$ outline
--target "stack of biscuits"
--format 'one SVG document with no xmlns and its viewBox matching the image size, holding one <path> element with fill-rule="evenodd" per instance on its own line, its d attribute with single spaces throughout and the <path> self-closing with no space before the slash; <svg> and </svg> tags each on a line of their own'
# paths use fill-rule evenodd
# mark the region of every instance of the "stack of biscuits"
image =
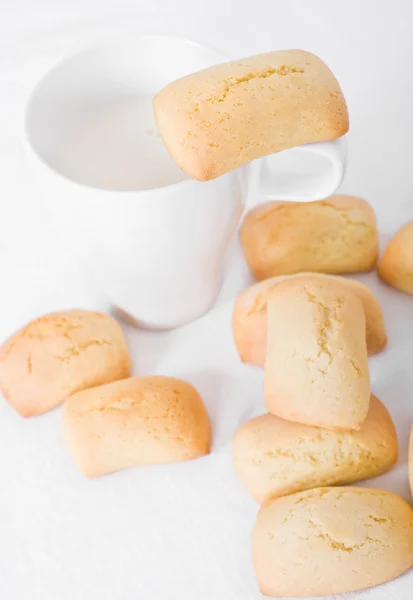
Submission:
<svg viewBox="0 0 413 600">
<path fill-rule="evenodd" d="M 233 439 L 233 452 L 235 469 L 254 498 L 262 504 L 253 533 L 253 563 L 260 589 L 263 594 L 280 597 L 295 597 L 333 594 L 362 589 L 394 578 L 413 565 L 413 510 L 403 499 L 385 490 L 341 486 L 377 476 L 391 468 L 398 459 L 398 444 L 394 424 L 385 406 L 371 393 L 368 357 L 384 349 L 387 339 L 381 307 L 367 286 L 337 274 L 373 269 L 378 257 L 378 238 L 374 214 L 370 206 L 360 198 L 339 196 L 309 204 L 272 202 L 254 209 L 246 215 L 239 235 L 247 262 L 259 282 L 239 294 L 233 312 L 234 340 L 242 361 L 264 368 L 264 393 L 267 413 L 243 424 Z"/>
</svg>

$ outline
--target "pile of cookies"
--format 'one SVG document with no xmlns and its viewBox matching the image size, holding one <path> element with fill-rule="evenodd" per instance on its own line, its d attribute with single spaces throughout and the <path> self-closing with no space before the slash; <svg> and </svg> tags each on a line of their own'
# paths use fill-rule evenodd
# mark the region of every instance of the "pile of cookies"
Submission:
<svg viewBox="0 0 413 600">
<path fill-rule="evenodd" d="M 366 202 L 358 198 L 339 196 L 309 204 L 272 202 L 254 209 L 245 217 L 240 235 L 246 259 L 256 279 L 264 279 L 238 295 L 233 311 L 233 335 L 240 357 L 244 362 L 264 367 L 264 394 L 268 412 L 242 425 L 233 439 L 234 467 L 252 495 L 262 506 L 255 525 L 252 542 L 253 563 L 261 593 L 280 597 L 296 597 L 334 594 L 366 588 L 390 580 L 413 566 L 413 510 L 403 499 L 388 491 L 340 486 L 377 476 L 391 468 L 398 459 L 398 444 L 394 424 L 385 406 L 371 392 L 367 357 L 383 350 L 387 342 L 383 316 L 378 302 L 367 287 L 356 281 L 327 273 L 344 273 L 369 270 L 375 266 L 378 253 L 378 239 L 374 213 Z M 397 241 L 406 228 L 388 245 L 378 271 L 389 280 L 406 290 L 413 265 L 409 248 Z M 410 472 L 413 467 L 413 457 L 411 453 Z M 398 269 L 390 265 L 392 258 Z"/>
<path fill-rule="evenodd" d="M 238 294 L 233 311 L 233 337 L 242 362 L 264 368 L 264 393 L 268 412 L 241 425 L 233 440 L 234 467 L 249 491 L 261 505 L 252 536 L 253 565 L 261 592 L 269 596 L 292 597 L 332 594 L 367 588 L 398 576 L 413 565 L 413 508 L 391 491 L 343 486 L 380 475 L 393 467 L 398 457 L 398 442 L 392 418 L 383 403 L 371 393 L 367 356 L 381 352 L 388 342 L 380 304 L 366 285 L 338 274 L 374 268 L 378 257 L 378 237 L 372 208 L 360 198 L 339 196 L 308 204 L 270 203 L 255 209 L 245 216 L 240 235 L 245 255 L 259 282 Z M 0 389 L 11 406 L 23 417 L 33 417 L 62 405 L 63 437 L 76 464 L 85 475 L 93 477 L 136 466 L 169 463 L 197 458 L 210 452 L 211 428 L 205 405 L 195 388 L 181 380 L 163 376 L 131 377 L 131 361 L 124 334 L 113 317 L 91 311 L 73 310 L 39 317 L 14 335 L 0 349 Z M 398 287 L 411 292 L 413 229 L 409 223 L 388 245 L 378 269 L 381 276 Z M 413 435 L 410 446 L 409 473 L 413 493 Z"/>
<path fill-rule="evenodd" d="M 394 424 L 385 406 L 371 393 L 368 357 L 385 349 L 387 339 L 382 312 L 376 298 L 365 285 L 339 275 L 370 270 L 377 264 L 379 245 L 374 212 L 364 199 L 339 195 L 316 203 L 270 202 L 251 210 L 239 231 L 245 258 L 258 283 L 238 295 L 233 312 L 233 337 L 242 361 L 264 369 L 266 413 L 242 425 L 233 440 L 234 467 L 254 498 L 262 504 L 254 528 L 252 542 L 253 564 L 261 592 L 268 595 L 291 597 L 333 594 L 367 588 L 398 576 L 413 565 L 413 508 L 399 496 L 384 490 L 341 486 L 377 476 L 394 466 L 398 458 L 398 444 Z M 206 408 L 197 391 L 185 381 L 163 376 L 131 377 L 131 360 L 122 330 L 111 316 L 84 310 L 73 310 L 39 317 L 9 339 L 0 349 L 0 390 L 11 406 L 23 417 L 37 416 L 62 404 L 63 436 L 77 466 L 86 476 L 99 476 L 129 467 L 183 461 L 210 453 L 211 427 Z M 208 69 L 171 83 L 153 99 L 158 130 L 176 163 L 191 177 L 205 182 L 262 156 L 306 143 L 337 139 L 348 131 L 347 103 L 333 74 L 319 58 L 307 52 L 292 50 L 265 54 Z M 413 295 L 413 223 L 406 224 L 389 244 L 377 269 L 381 279 Z M 412 435 L 409 472 L 413 493 L 413 439 Z"/>
</svg>

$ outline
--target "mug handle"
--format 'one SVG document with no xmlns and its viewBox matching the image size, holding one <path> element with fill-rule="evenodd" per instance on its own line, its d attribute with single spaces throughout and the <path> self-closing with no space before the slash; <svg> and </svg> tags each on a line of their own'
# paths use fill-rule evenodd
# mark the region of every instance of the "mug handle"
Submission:
<svg viewBox="0 0 413 600">
<path fill-rule="evenodd" d="M 283 151 L 275 155 L 251 163 L 252 171 L 249 178 L 253 191 L 249 185 L 247 207 L 251 208 L 253 204 L 274 200 L 302 202 L 321 200 L 333 194 L 339 187 L 343 179 L 347 161 L 347 145 L 345 137 L 331 141 L 311 143 Z M 297 151 L 305 155 L 317 155 L 324 159 L 325 167 L 322 171 L 303 173 L 287 171 L 277 166 L 277 160 L 292 157 Z"/>
</svg>

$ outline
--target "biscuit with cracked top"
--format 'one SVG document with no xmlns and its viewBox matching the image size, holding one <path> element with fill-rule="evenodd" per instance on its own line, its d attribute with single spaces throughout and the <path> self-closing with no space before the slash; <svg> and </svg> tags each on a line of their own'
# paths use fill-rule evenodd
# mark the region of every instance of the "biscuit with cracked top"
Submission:
<svg viewBox="0 0 413 600">
<path fill-rule="evenodd" d="M 255 278 L 261 280 L 276 276 L 308 271 L 338 274 L 373 270 L 378 259 L 379 243 L 375 214 L 372 208 L 365 200 L 352 196 L 336 195 L 324 200 L 304 203 L 272 201 L 255 207 L 245 217 L 240 229 L 240 240 L 246 260 Z"/>
<path fill-rule="evenodd" d="M 378 273 L 380 277 L 385 283 L 406 293 L 413 295 L 413 220 L 403 226 L 394 236 L 387 245 L 378 266 Z"/>
<path fill-rule="evenodd" d="M 413 508 L 398 495 L 384 490 L 352 487 L 326 487 L 295 494 L 267 502 L 261 508 L 257 517 L 252 537 L 252 549 L 253 565 L 260 590 L 264 595 L 286 598 L 291 597 L 311 597 L 355 591 L 371 587 L 392 580 L 413 566 Z"/>
<path fill-rule="evenodd" d="M 86 388 L 124 378 L 130 375 L 131 363 L 126 341 L 119 324 L 109 315 L 85 310 L 70 310 L 43 316 L 31 322 L 5 342 L 0 349 L 0 389 L 8 403 L 22 416 L 29 417 L 41 414 L 61 404 L 70 394 Z"/>
<path fill-rule="evenodd" d="M 169 84 L 155 96 L 153 103 L 157 127 L 166 147 L 176 164 L 192 178 L 203 181 L 210 180 L 263 156 L 311 142 L 332 140 L 342 136 L 348 131 L 349 125 L 347 106 L 338 82 L 326 64 L 313 54 L 300 50 L 287 50 L 266 53 L 217 65 L 179 79 Z"/>
<path fill-rule="evenodd" d="M 94 477 L 137 466 L 172 463 L 196 458 L 210 453 L 211 429 L 208 414 L 201 397 L 193 386 L 182 380 L 162 376 L 132 377 L 74 394 L 64 402 L 62 417 L 64 437 L 70 452 L 76 464 L 85 476 Z"/>
<path fill-rule="evenodd" d="M 268 299 L 267 350 L 264 371 L 264 388 L 267 410 L 283 419 L 336 430 L 359 429 L 367 416 L 370 398 L 370 386 L 366 340 L 366 321 L 363 306 L 359 298 L 350 290 L 332 281 L 323 281 L 315 276 L 286 279 L 278 284 Z"/>
<path fill-rule="evenodd" d="M 372 395 L 368 414 L 359 431 L 348 431 L 338 432 L 287 421 L 271 414 L 265 414 L 244 423 L 235 434 L 232 445 L 235 470 L 254 498 L 261 503 L 274 498 L 321 486 L 343 485 L 377 476 L 391 468 L 397 462 L 398 452 L 398 443 L 394 424 L 386 408 L 377 398 Z"/>
<path fill-rule="evenodd" d="M 330 279 L 351 289 L 361 300 L 364 308 L 366 320 L 366 335 L 367 349 L 370 356 L 382 351 L 387 343 L 387 338 L 382 311 L 378 301 L 368 287 L 359 281 L 338 276 L 316 273 L 297 273 L 299 274 L 279 276 L 259 282 L 240 292 L 235 301 L 232 318 L 232 324 L 233 336 L 236 347 L 242 361 L 246 363 L 262 367 L 265 361 L 267 326 L 267 298 L 277 284 L 287 278 L 313 275 L 326 280 Z"/>
</svg>

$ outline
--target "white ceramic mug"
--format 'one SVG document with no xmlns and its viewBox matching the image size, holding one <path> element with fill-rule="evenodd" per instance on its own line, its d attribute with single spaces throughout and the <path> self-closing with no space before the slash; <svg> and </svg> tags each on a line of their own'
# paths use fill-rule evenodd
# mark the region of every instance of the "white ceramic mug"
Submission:
<svg viewBox="0 0 413 600">
<path fill-rule="evenodd" d="M 98 284 L 114 306 L 142 326 L 150 328 L 173 328 L 201 316 L 214 304 L 221 285 L 226 250 L 239 222 L 248 192 L 249 202 L 271 198 L 302 201 L 319 199 L 332 194 L 342 181 L 345 167 L 345 150 L 342 141 L 312 144 L 300 148 L 300 152 L 315 154 L 325 162 L 320 172 L 294 174 L 277 171 L 271 161 L 294 156 L 291 150 L 267 159 L 263 159 L 209 182 L 202 183 L 188 179 L 170 159 L 156 130 L 152 112 L 151 99 L 156 92 L 176 78 L 226 60 L 221 53 L 209 47 L 183 39 L 164 36 L 127 36 L 80 52 L 57 65 L 40 81 L 29 100 L 25 121 L 26 143 L 34 172 L 49 210 L 59 222 L 70 243 L 79 245 L 87 263 Z"/>
</svg>

